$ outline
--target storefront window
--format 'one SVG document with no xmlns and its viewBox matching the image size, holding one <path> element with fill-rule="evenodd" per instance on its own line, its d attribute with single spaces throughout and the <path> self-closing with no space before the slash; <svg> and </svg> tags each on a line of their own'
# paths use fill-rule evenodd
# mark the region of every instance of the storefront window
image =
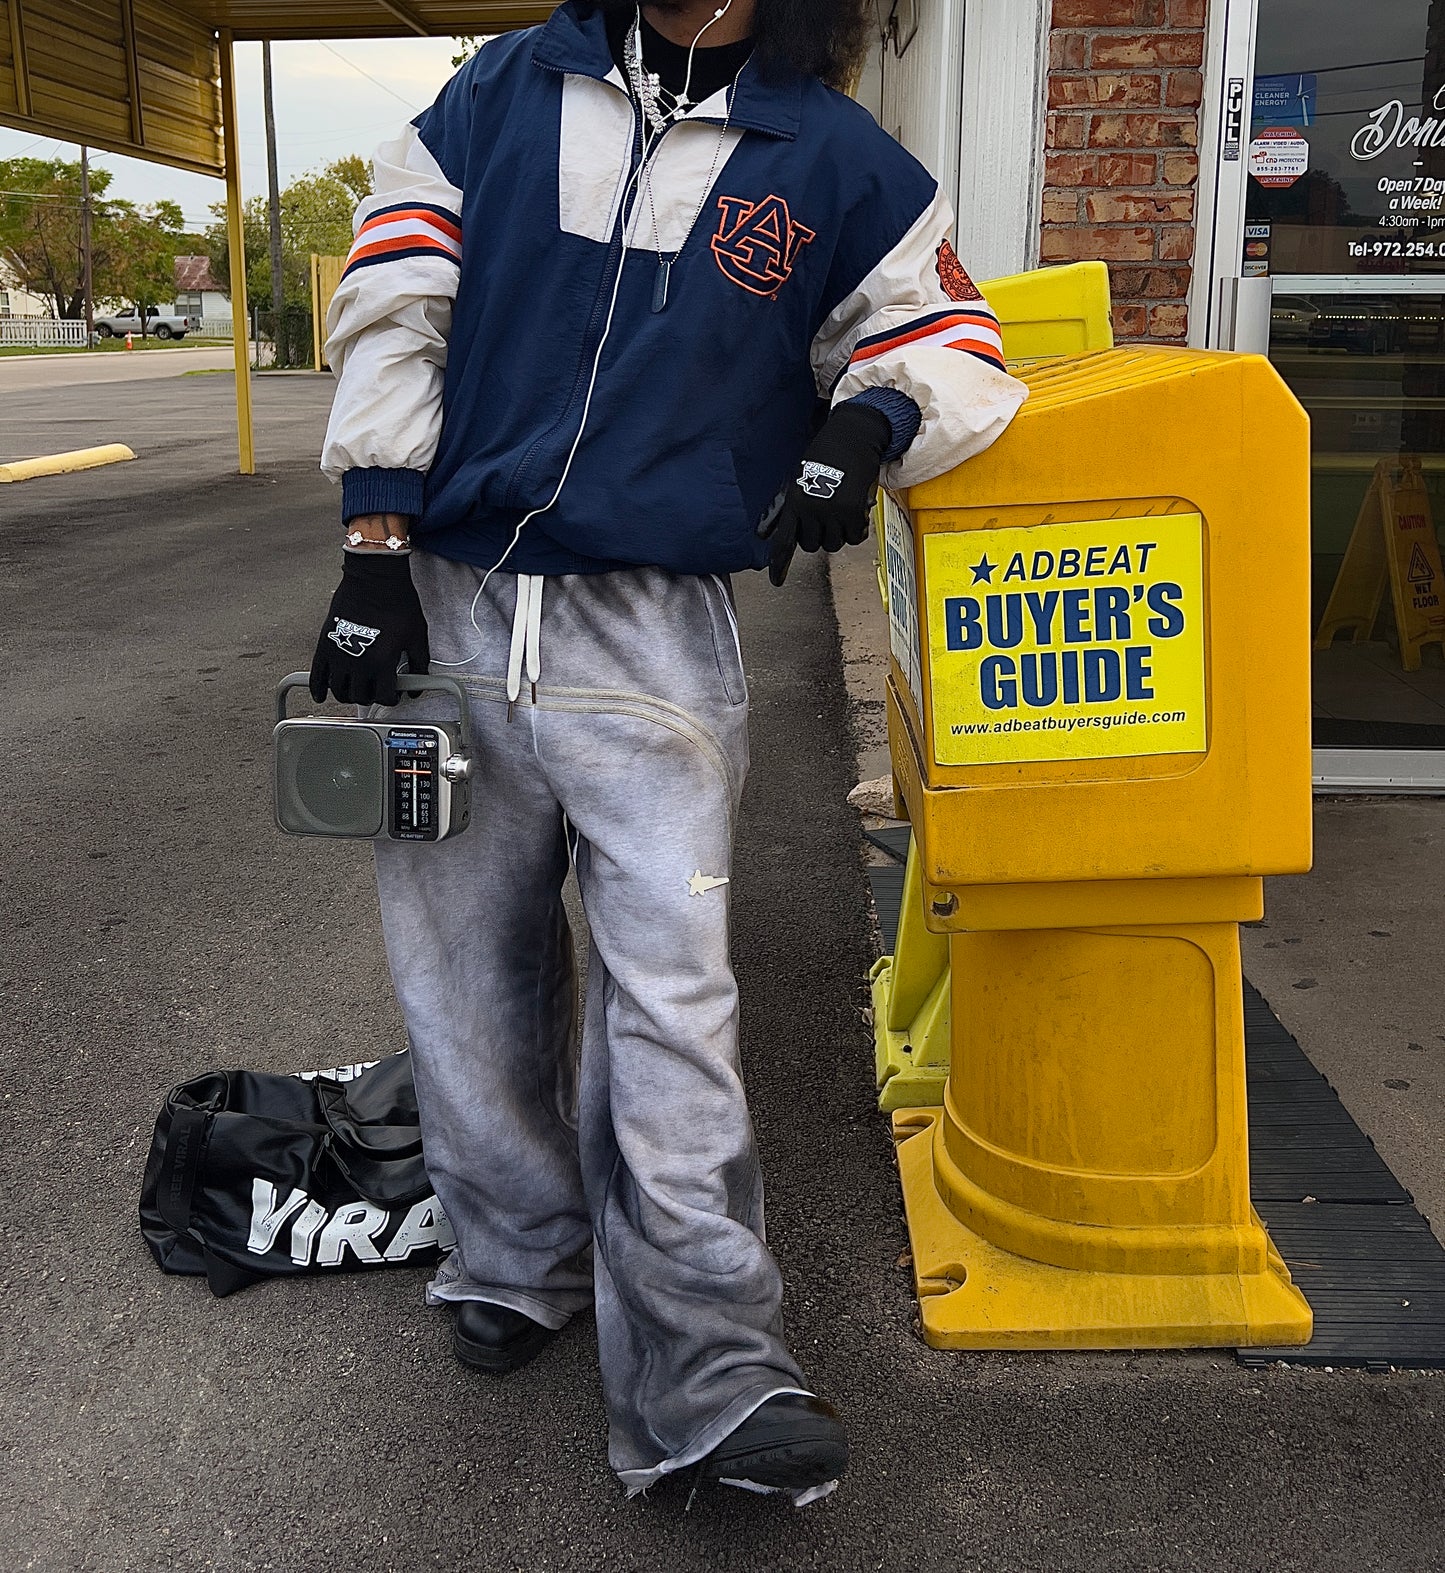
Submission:
<svg viewBox="0 0 1445 1573">
<path fill-rule="evenodd" d="M 1269 271 L 1274 274 L 1411 274 L 1445 272 L 1445 3 L 1429 0 L 1260 0 L 1249 154 L 1248 223 L 1267 232 L 1251 238 L 1267 242 Z"/>
<path fill-rule="evenodd" d="M 1273 278 L 1270 356 L 1311 415 L 1316 741 L 1318 746 L 1445 747 L 1445 583 L 1436 522 L 1445 519 L 1445 0 L 1259 0 L 1243 274 Z"/>
</svg>

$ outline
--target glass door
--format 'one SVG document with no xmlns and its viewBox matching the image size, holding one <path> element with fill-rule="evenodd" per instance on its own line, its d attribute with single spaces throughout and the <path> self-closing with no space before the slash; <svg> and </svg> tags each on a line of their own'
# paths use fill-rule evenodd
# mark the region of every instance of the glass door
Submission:
<svg viewBox="0 0 1445 1573">
<path fill-rule="evenodd" d="M 1445 788 L 1445 582 L 1438 527 L 1445 522 L 1445 0 L 1257 0 L 1253 77 L 1244 142 L 1244 239 L 1236 276 L 1270 281 L 1269 356 L 1310 414 L 1312 429 L 1312 600 L 1316 773 L 1321 787 L 1392 785 L 1427 790 Z"/>
</svg>

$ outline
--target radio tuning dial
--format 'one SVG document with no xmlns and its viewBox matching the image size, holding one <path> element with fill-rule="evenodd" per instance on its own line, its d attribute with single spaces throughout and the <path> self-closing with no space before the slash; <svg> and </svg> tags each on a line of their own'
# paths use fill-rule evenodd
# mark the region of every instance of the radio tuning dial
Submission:
<svg viewBox="0 0 1445 1573">
<path fill-rule="evenodd" d="M 473 769 L 473 763 L 470 757 L 463 755 L 451 755 L 441 764 L 441 772 L 444 778 L 451 782 L 470 780 Z"/>
</svg>

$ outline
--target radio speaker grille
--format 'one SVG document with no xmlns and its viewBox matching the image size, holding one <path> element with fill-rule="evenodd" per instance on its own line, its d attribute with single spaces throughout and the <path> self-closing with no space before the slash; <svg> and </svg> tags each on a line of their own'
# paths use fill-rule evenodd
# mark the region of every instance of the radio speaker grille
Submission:
<svg viewBox="0 0 1445 1573">
<path fill-rule="evenodd" d="M 346 837 L 371 837 L 381 833 L 385 808 L 383 746 L 375 731 L 363 726 L 301 726 L 281 728 L 277 741 L 277 816 L 282 827 L 292 833 Z"/>
</svg>

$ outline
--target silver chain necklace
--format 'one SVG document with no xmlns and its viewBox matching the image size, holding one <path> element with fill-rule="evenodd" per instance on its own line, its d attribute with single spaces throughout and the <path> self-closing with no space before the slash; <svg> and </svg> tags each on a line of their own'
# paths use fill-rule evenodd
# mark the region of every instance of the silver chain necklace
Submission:
<svg viewBox="0 0 1445 1573">
<path fill-rule="evenodd" d="M 658 134 L 686 112 L 691 103 L 685 86 L 680 94 L 674 95 L 662 87 L 659 75 L 646 70 L 642 57 L 640 34 L 640 11 L 628 33 L 624 44 L 624 59 L 633 93 L 654 133 Z M 670 108 L 663 100 L 664 95 L 672 100 Z"/>
<path fill-rule="evenodd" d="M 742 63 L 726 95 L 726 110 L 707 176 L 702 185 L 698 201 L 678 247 L 669 258 L 663 254 L 652 182 L 652 164 L 663 136 L 684 118 L 690 104 L 686 83 L 680 95 L 667 94 L 672 100 L 671 109 L 661 102 L 662 89 L 658 75 L 645 70 L 641 49 L 641 13 L 639 8 L 624 45 L 624 59 L 634 94 L 647 124 L 652 127 L 652 137 L 644 139 L 642 178 L 651 218 L 654 250 L 659 264 L 651 300 L 653 313 L 661 312 L 667 304 L 671 268 L 690 238 L 711 190 L 727 138 L 738 81 L 747 62 Z"/>
</svg>

